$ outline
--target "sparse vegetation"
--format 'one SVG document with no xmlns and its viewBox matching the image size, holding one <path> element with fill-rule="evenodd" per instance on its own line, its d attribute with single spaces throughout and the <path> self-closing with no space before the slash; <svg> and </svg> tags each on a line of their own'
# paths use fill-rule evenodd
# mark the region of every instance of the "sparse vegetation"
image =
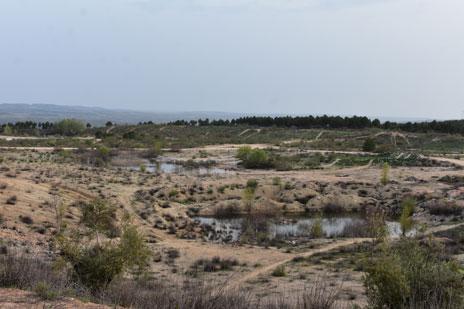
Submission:
<svg viewBox="0 0 464 309">
<path fill-rule="evenodd" d="M 370 306 L 374 308 L 460 308 L 463 304 L 464 283 L 462 274 L 458 271 L 459 267 L 454 262 L 444 259 L 439 250 L 432 245 L 421 247 L 417 241 L 405 239 L 387 251 L 374 258 L 366 269 L 365 283 Z"/>
<path fill-rule="evenodd" d="M 384 163 L 382 169 L 381 178 L 381 182 L 383 185 L 387 185 L 389 181 L 390 165 L 388 163 Z"/>
<path fill-rule="evenodd" d="M 285 277 L 287 275 L 286 270 L 284 265 L 281 265 L 277 267 L 273 270 L 272 275 L 272 276 L 277 277 Z"/>
<path fill-rule="evenodd" d="M 183 126 L 146 124 L 131 126 L 113 125 L 104 128 L 88 127 L 79 137 L 47 136 L 42 140 L 0 140 L 0 145 L 45 145 L 55 148 L 35 150 L 1 149 L 0 188 L 4 198 L 1 223 L 0 262 L 10 265 L 6 258 L 25 259 L 35 267 L 44 269 L 44 274 L 7 274 L 0 263 L 0 276 L 18 277 L 7 286 L 30 290 L 45 302 L 65 301 L 68 296 L 94 302 L 138 308 L 171 308 L 175 307 L 222 308 L 237 304 L 238 308 L 338 308 L 346 303 L 364 306 L 378 298 L 386 300 L 382 306 L 388 309 L 389 296 L 381 296 L 375 285 L 384 286 L 410 304 L 412 286 L 423 275 L 411 275 L 414 269 L 426 269 L 421 263 L 431 251 L 438 258 L 427 265 L 433 272 L 441 270 L 436 282 L 454 290 L 448 279 L 462 271 L 451 255 L 463 254 L 462 236 L 457 224 L 462 220 L 462 184 L 459 173 L 460 154 L 433 154 L 436 158 L 416 150 L 429 147 L 435 137 L 436 149 L 461 139 L 456 136 L 439 136 L 434 133 L 418 133 L 414 136 L 401 132 L 381 131 L 375 128 L 362 130 L 307 129 L 303 130 L 274 127 L 188 125 Z M 398 242 L 417 241 L 421 250 L 417 263 L 399 252 Z M 362 287 L 362 273 L 372 278 L 368 300 Z M 372 139 L 376 153 L 364 153 L 367 135 Z M 252 146 L 238 147 L 234 145 L 199 147 L 206 144 L 239 143 L 245 141 Z M 435 236 L 440 238 L 442 251 L 429 245 Z M 430 236 L 426 227 L 443 230 Z M 432 279 L 424 275 L 428 286 L 435 284 Z M 348 283 L 337 287 L 337 281 L 341 278 Z M 163 165 L 175 165 L 179 169 L 171 170 Z M 15 203 L 6 203 L 14 195 Z M 390 167 L 395 167 L 394 174 L 390 175 Z M 251 162 L 248 168 L 243 160 Z M 98 139 L 86 135 L 98 135 Z"/>
<path fill-rule="evenodd" d="M 402 212 L 400 218 L 400 223 L 402 235 L 405 236 L 413 227 L 414 222 L 412 217 L 414 213 L 416 202 L 414 199 L 410 198 L 406 198 L 402 203 Z"/>
<path fill-rule="evenodd" d="M 226 258 L 214 257 L 210 259 L 200 259 L 196 261 L 195 262 L 192 266 L 191 268 L 196 271 L 200 269 L 205 272 L 210 272 L 223 271 L 232 270 L 233 268 L 234 267 L 239 265 L 238 261 L 236 259 Z"/>
</svg>

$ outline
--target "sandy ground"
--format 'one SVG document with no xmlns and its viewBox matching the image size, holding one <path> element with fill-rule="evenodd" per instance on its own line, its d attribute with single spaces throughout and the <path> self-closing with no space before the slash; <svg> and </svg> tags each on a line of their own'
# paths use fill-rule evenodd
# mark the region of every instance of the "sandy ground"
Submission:
<svg viewBox="0 0 464 309">
<path fill-rule="evenodd" d="M 154 253 L 163 255 L 162 261 L 152 264 L 152 270 L 162 278 L 181 277 L 197 259 L 218 256 L 222 258 L 236 258 L 242 265 L 232 272 L 204 274 L 205 280 L 216 280 L 229 289 L 244 288 L 256 291 L 266 297 L 285 292 L 300 291 L 315 278 L 299 279 L 295 273 L 295 280 L 286 278 L 274 278 L 269 275 L 276 267 L 287 264 L 296 257 L 307 257 L 364 241 L 360 238 L 348 238 L 337 240 L 314 240 L 314 248 L 267 248 L 249 245 L 211 243 L 200 240 L 181 239 L 162 230 L 153 227 L 153 222 L 145 220 L 138 215 L 144 206 L 134 200 L 134 194 L 137 190 L 158 187 L 168 191 L 174 188 L 181 190 L 183 186 L 189 188 L 193 186 L 216 187 L 226 184 L 244 184 L 248 179 L 255 178 L 263 185 L 271 184 L 274 177 L 281 177 L 283 181 L 299 182 L 309 184 L 313 182 L 335 184 L 352 182 L 378 183 L 381 169 L 370 165 L 345 169 L 332 169 L 301 171 L 284 171 L 236 170 L 234 174 L 202 176 L 186 175 L 158 175 L 114 169 L 81 169 L 80 165 L 72 163 L 42 163 L 33 161 L 25 151 L 21 156 L 14 153 L 6 154 L 8 170 L 0 172 L 0 183 L 7 186 L 0 190 L 0 209 L 5 221 L 0 232 L 0 240 L 14 245 L 17 250 L 27 248 L 33 253 L 39 254 L 47 250 L 52 231 L 55 227 L 55 193 L 59 191 L 59 202 L 69 206 L 76 201 L 87 201 L 101 195 L 131 214 L 135 223 L 145 234 Z M 442 167 L 414 168 L 392 168 L 390 178 L 401 186 L 408 186 L 412 191 L 432 194 L 436 191 L 444 189 L 446 185 L 437 182 L 437 178 L 447 175 L 462 175 L 462 171 Z M 209 158 L 216 160 L 225 167 L 230 166 L 233 153 L 241 145 L 222 145 L 183 150 L 180 154 L 172 154 L 176 158 L 189 158 L 200 150 L 210 153 Z M 0 299 L 7 299 L 1 304 L 3 308 L 20 308 L 26 304 L 36 308 L 43 308 L 46 304 L 36 300 L 29 293 L 12 290 L 0 290 Z M 353 293 L 357 295 L 357 302 L 364 302 L 362 285 L 359 274 L 350 274 L 344 285 L 346 294 Z M 156 215 L 185 216 L 188 205 L 170 201 L 170 208 L 156 210 Z M 71 225 L 78 224 L 79 210 L 72 207 L 66 207 L 66 221 Z M 177 249 L 181 255 L 172 263 L 168 263 L 163 254 L 167 249 Z M 216 204 L 218 198 L 232 198 L 236 193 L 231 192 L 227 197 L 221 197 L 216 193 L 198 204 Z M 311 266 L 309 271 L 322 276 L 331 271 Z M 453 228 L 452 224 L 431 227 L 430 232 Z M 455 164 L 464 166 L 461 160 L 442 158 L 432 158 Z M 30 216 L 33 220 L 32 224 L 24 224 L 20 218 Z M 422 181 L 412 184 L 407 180 L 411 175 Z M 12 196 L 17 196 L 17 202 L 9 204 L 5 201 Z M 73 304 L 71 299 L 70 307 L 57 302 L 57 308 L 72 308 Z M 41 227 L 47 228 L 44 233 L 39 232 Z M 259 145 L 265 149 L 269 145 Z M 335 279 L 337 274 L 331 273 Z"/>
</svg>

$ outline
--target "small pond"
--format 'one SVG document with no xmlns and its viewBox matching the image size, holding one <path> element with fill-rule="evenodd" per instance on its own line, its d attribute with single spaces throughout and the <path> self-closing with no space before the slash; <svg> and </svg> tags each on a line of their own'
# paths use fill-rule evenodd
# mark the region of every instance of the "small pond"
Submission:
<svg viewBox="0 0 464 309">
<path fill-rule="evenodd" d="M 363 218 L 354 216 L 338 216 L 336 217 L 326 217 L 321 219 L 317 219 L 313 217 L 292 217 L 282 218 L 278 220 L 270 220 L 267 226 L 267 232 L 270 239 L 276 238 L 283 239 L 292 239 L 300 237 L 310 237 L 312 228 L 316 221 L 320 221 L 324 237 L 328 238 L 337 237 L 341 237 L 347 234 L 347 230 L 354 226 L 361 226 L 365 221 Z M 194 217 L 195 219 L 209 231 L 207 238 L 212 241 L 238 241 L 242 233 L 245 219 L 241 217 L 233 218 L 196 217 Z M 388 221 L 386 223 L 390 236 L 395 237 L 401 234 L 401 229 L 398 222 Z"/>
<path fill-rule="evenodd" d="M 143 164 L 148 172 L 156 173 L 177 174 L 189 174 L 202 176 L 207 175 L 223 175 L 232 173 L 233 172 L 225 169 L 212 166 L 210 167 L 186 167 L 180 164 L 168 162 L 162 162 L 149 163 Z M 130 166 L 130 170 L 140 171 L 141 167 L 139 166 Z"/>
</svg>

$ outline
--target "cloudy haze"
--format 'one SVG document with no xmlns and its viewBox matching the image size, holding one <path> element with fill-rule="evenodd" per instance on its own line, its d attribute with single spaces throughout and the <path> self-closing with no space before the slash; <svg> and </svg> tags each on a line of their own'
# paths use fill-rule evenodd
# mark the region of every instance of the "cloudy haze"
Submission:
<svg viewBox="0 0 464 309">
<path fill-rule="evenodd" d="M 373 116 L 397 116 L 443 118 L 461 118 L 464 108 L 464 0 L 182 0 L 0 0 L 0 102 L 43 103 L 161 111 L 203 111 L 208 110 L 232 112 L 310 114 L 359 114 Z"/>
</svg>

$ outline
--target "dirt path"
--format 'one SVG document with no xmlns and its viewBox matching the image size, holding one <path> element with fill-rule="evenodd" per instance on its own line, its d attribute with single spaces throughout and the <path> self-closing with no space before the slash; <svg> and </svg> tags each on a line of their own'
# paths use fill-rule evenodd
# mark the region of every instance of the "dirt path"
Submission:
<svg viewBox="0 0 464 309">
<path fill-rule="evenodd" d="M 339 248 L 371 240 L 370 238 L 354 238 L 350 239 L 346 239 L 334 242 L 320 248 L 310 250 L 303 253 L 292 254 L 281 260 L 267 265 L 250 272 L 243 276 L 237 279 L 229 280 L 230 284 L 225 288 L 230 289 L 239 288 L 242 284 L 263 274 L 269 273 L 276 268 L 293 260 L 294 258 L 299 257 L 306 258 L 316 254 L 330 251 Z"/>
<path fill-rule="evenodd" d="M 320 166 L 324 169 L 327 169 L 332 167 L 336 165 L 340 160 L 338 157 L 337 159 L 336 159 L 332 162 L 328 164 L 322 165 Z"/>
<path fill-rule="evenodd" d="M 298 257 L 305 258 L 312 256 L 316 254 L 327 252 L 336 249 L 368 241 L 372 241 L 372 238 L 350 238 L 348 239 L 338 240 L 325 246 L 307 251 L 306 252 L 288 255 L 281 260 L 264 266 L 246 274 L 239 278 L 229 280 L 230 284 L 225 288 L 230 289 L 239 288 L 242 284 L 259 276 L 264 274 L 269 273 L 278 267 L 292 261 L 293 259 Z M 460 224 L 448 225 L 442 225 L 428 229 L 424 234 L 425 235 L 433 234 L 434 233 L 449 230 L 464 225 L 464 223 L 458 223 Z M 394 241 L 399 238 L 398 237 L 390 239 Z"/>
<path fill-rule="evenodd" d="M 323 134 L 324 132 L 325 131 L 321 131 L 313 140 L 308 141 L 308 143 L 317 142 Z"/>
<path fill-rule="evenodd" d="M 457 166 L 464 167 L 464 161 L 462 160 L 449 158 L 441 157 L 425 157 L 431 160 L 433 160 L 441 162 L 449 163 L 453 164 Z"/>
</svg>

